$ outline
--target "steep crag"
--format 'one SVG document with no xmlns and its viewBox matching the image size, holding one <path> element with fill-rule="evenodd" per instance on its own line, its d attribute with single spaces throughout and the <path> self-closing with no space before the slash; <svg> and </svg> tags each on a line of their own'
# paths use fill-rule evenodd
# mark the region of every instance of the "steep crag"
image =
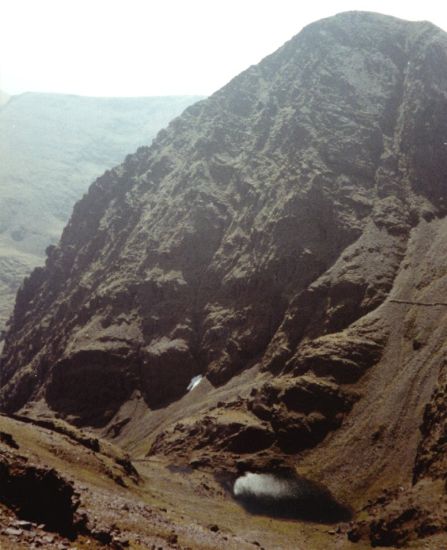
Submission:
<svg viewBox="0 0 447 550">
<path fill-rule="evenodd" d="M 197 466 L 236 471 L 267 469 L 284 462 L 325 485 L 361 514 L 349 533 L 352 541 L 366 536 L 372 543 L 395 544 L 443 531 L 447 520 L 430 515 L 430 497 L 446 502 L 445 490 L 440 488 L 447 475 L 445 456 L 445 374 L 446 308 L 417 305 L 446 301 L 447 131 L 447 35 L 429 23 L 412 23 L 370 13 L 351 12 L 312 24 L 258 65 L 248 69 L 211 97 L 192 106 L 161 132 L 151 146 L 141 148 L 121 165 L 99 177 L 76 207 L 58 245 L 50 248 L 45 267 L 35 270 L 19 291 L 1 362 L 1 398 L 4 411 L 57 415 L 77 425 L 97 428 L 138 455 L 165 456 Z M 186 392 L 192 376 L 206 377 L 191 393 Z M 407 513 L 410 501 L 417 512 Z"/>
</svg>

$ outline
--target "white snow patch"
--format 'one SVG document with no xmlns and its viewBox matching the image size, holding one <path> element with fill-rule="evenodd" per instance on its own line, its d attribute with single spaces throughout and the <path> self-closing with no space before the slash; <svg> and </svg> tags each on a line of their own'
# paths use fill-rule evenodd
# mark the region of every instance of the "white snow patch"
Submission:
<svg viewBox="0 0 447 550">
<path fill-rule="evenodd" d="M 235 496 L 243 496 L 252 495 L 258 497 L 268 497 L 277 499 L 287 497 L 294 497 L 294 492 L 288 480 L 277 477 L 271 474 L 257 474 L 248 472 L 236 480 L 234 484 L 233 492 Z"/>
<path fill-rule="evenodd" d="M 203 376 L 201 375 L 197 375 L 192 378 L 187 388 L 188 391 L 192 391 L 194 388 L 200 384 L 203 378 Z"/>
</svg>

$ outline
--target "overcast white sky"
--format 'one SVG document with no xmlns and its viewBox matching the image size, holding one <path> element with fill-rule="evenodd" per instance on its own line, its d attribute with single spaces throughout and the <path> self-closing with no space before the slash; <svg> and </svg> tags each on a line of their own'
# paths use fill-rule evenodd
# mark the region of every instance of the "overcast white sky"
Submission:
<svg viewBox="0 0 447 550">
<path fill-rule="evenodd" d="M 0 89 L 12 94 L 27 91 L 41 91 L 71 93 L 85 95 L 126 96 L 195 94 L 209 95 L 250 65 L 256 63 L 280 46 L 308 23 L 347 10 L 375 11 L 413 20 L 428 20 L 447 30 L 447 9 L 440 0 L 405 1 L 293 0 L 0 0 Z"/>
</svg>

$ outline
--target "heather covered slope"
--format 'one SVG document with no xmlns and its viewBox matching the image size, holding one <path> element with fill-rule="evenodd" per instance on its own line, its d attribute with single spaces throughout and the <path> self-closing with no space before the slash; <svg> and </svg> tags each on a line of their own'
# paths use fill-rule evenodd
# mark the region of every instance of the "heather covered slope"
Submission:
<svg viewBox="0 0 447 550">
<path fill-rule="evenodd" d="M 11 313 L 16 291 L 24 277 L 37 265 L 43 264 L 46 246 L 58 240 L 76 202 L 87 189 L 92 180 L 104 171 L 122 161 L 126 154 L 151 141 L 155 134 L 184 109 L 199 98 L 193 97 L 115 98 L 93 98 L 54 94 L 27 93 L 10 98 L 0 95 L 0 330 Z"/>
<path fill-rule="evenodd" d="M 429 23 L 409 23 L 380 15 L 352 12 L 312 24 L 272 55 L 246 71 L 210 98 L 186 109 L 154 142 L 99 178 L 76 206 L 59 245 L 50 249 L 45 269 L 36 269 L 19 294 L 1 362 L 3 409 L 61 416 L 74 424 L 94 426 L 133 451 L 226 470 L 260 469 L 287 463 L 327 486 L 358 512 L 372 499 L 351 536 L 392 543 L 430 535 L 445 529 L 445 495 L 440 488 L 447 474 L 443 457 L 445 308 L 428 304 L 445 301 L 445 249 L 447 105 L 447 35 Z M 199 373 L 207 377 L 191 394 L 186 391 L 191 378 Z M 390 487 L 386 497 L 389 508 L 374 508 L 374 500 Z M 433 494 L 442 505 L 432 511 Z"/>
</svg>

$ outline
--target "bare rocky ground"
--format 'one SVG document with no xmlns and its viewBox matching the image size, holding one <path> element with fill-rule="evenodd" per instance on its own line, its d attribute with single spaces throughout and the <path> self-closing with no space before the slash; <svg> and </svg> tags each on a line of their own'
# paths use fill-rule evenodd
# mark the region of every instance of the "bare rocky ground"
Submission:
<svg viewBox="0 0 447 550">
<path fill-rule="evenodd" d="M 369 517 L 370 513 L 360 512 L 358 524 L 349 521 L 324 523 L 290 520 L 250 514 L 232 498 L 228 481 L 234 479 L 234 469 L 230 468 L 225 472 L 212 464 L 175 464 L 168 457 L 160 458 L 135 457 L 131 464 L 128 455 L 106 441 L 61 422 L 20 420 L 0 416 L 0 481 L 2 486 L 0 509 L 0 548 L 7 550 L 38 548 L 63 550 L 111 548 L 117 550 L 126 549 L 224 549 L 309 550 L 325 548 L 361 550 L 372 547 L 369 543 L 361 542 L 359 529 L 367 529 L 369 524 L 362 525 L 362 517 Z M 408 544 L 409 548 L 433 550 L 444 549 L 447 542 L 447 535 L 430 533 L 428 528 L 425 539 Z M 440 506 L 433 491 L 426 500 L 427 506 Z M 370 504 L 370 508 L 379 505 L 379 513 L 383 516 L 383 502 Z M 218 471 L 227 475 L 215 476 Z M 393 494 L 386 501 L 392 503 Z"/>
<path fill-rule="evenodd" d="M 347 524 L 336 526 L 297 522 L 250 515 L 239 506 L 208 469 L 174 468 L 168 460 L 146 459 L 134 461 L 138 474 L 125 462 L 127 468 L 122 467 L 123 453 L 107 443 L 61 424 L 57 431 L 1 416 L 0 421 L 0 478 L 2 486 L 0 513 L 0 547 L 5 550 L 37 548 L 64 550 L 109 548 L 158 549 L 162 548 L 193 549 L 299 549 L 320 548 L 324 544 L 336 548 L 363 548 L 349 542 L 346 537 Z"/>
</svg>

